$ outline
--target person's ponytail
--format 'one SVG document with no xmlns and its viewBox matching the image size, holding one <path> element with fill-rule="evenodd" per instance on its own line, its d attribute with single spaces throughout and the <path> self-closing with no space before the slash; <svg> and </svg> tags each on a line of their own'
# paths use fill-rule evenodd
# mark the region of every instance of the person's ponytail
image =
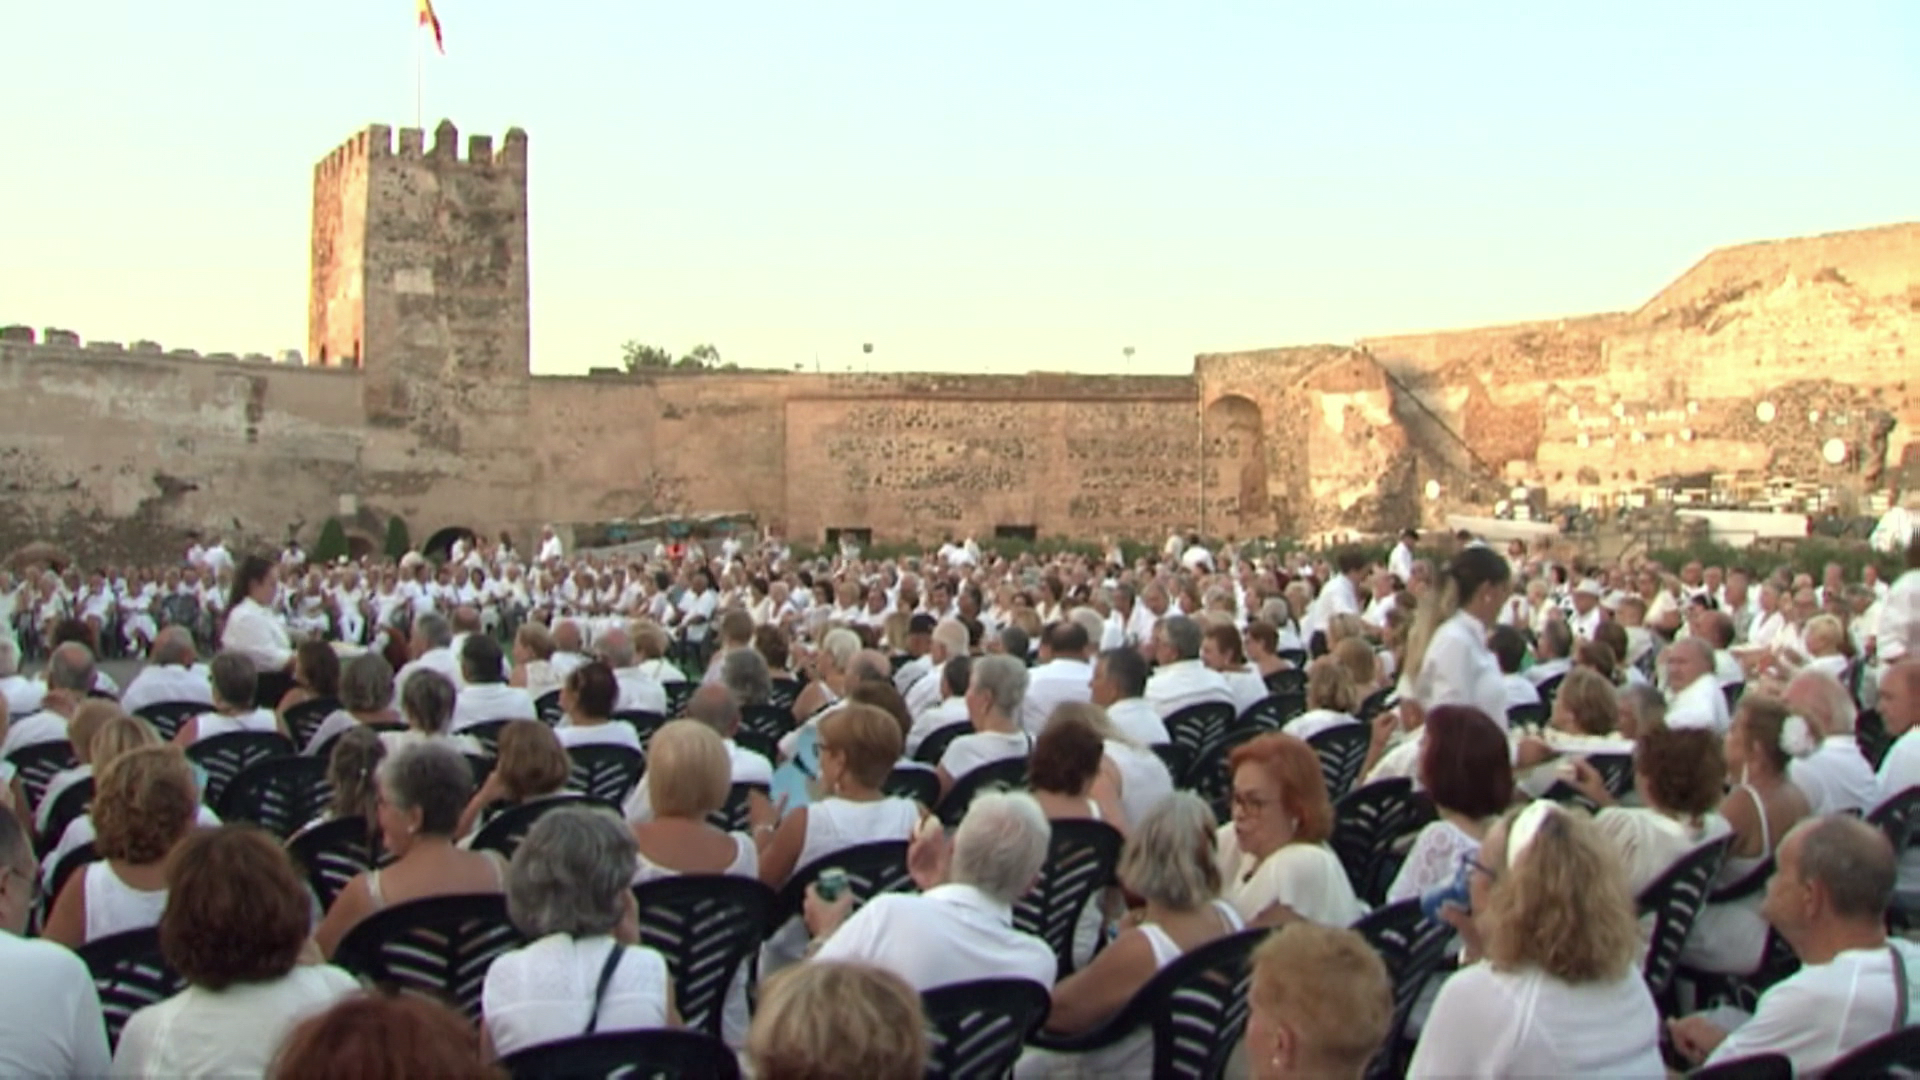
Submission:
<svg viewBox="0 0 1920 1080">
<path fill-rule="evenodd" d="M 1410 680 L 1417 680 L 1431 641 L 1438 628 L 1460 611 L 1486 585 L 1510 581 L 1512 571 L 1504 558 L 1485 546 L 1470 546 L 1453 557 L 1446 566 L 1436 598 L 1431 603 L 1423 601 L 1418 607 L 1415 623 L 1410 632 L 1403 669 Z"/>
</svg>

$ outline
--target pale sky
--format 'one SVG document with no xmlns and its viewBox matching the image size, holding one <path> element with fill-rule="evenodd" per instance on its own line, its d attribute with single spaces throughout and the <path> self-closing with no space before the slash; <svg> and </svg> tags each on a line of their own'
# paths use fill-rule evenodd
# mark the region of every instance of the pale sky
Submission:
<svg viewBox="0 0 1920 1080">
<path fill-rule="evenodd" d="M 617 364 L 620 342 L 635 337 L 680 351 L 706 341 L 743 366 L 861 368 L 860 343 L 874 342 L 874 370 L 1117 371 L 1186 373 L 1195 354 L 1635 307 L 1716 245 L 1920 219 L 1920 2 L 1323 2 L 1300 0 L 983 0 L 947 5 L 875 0 L 661 3 L 654 0 L 439 0 L 449 54 L 425 59 L 425 127 L 450 117 L 464 134 L 529 130 L 534 370 L 554 374 Z M 74 329 L 84 337 L 243 353 L 305 346 L 312 164 L 366 122 L 413 123 L 417 45 L 412 0 L 105 0 L 14 3 L 0 15 L 0 321 Z"/>
</svg>

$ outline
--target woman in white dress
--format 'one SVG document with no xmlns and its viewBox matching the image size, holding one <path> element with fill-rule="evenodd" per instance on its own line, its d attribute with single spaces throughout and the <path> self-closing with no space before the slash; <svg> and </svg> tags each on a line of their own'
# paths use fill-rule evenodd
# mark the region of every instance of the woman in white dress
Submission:
<svg viewBox="0 0 1920 1080">
<path fill-rule="evenodd" d="M 1117 872 L 1122 888 L 1143 901 L 1143 907 L 1128 918 L 1129 925 L 1088 964 L 1055 986 L 1045 1029 L 1057 1035 L 1072 1036 L 1090 1033 L 1115 1017 L 1160 970 L 1191 951 L 1244 928 L 1244 921 L 1234 905 L 1221 898 L 1222 878 L 1208 851 L 1214 816 L 1204 800 L 1183 791 L 1163 801 L 1141 821 L 1124 848 Z M 1144 1027 L 1108 1047 L 1079 1056 L 1029 1050 L 1016 1067 L 1016 1077 L 1142 1077 L 1151 1071 L 1153 1056 L 1152 1032 Z"/>
<path fill-rule="evenodd" d="M 42 937 L 73 948 L 118 933 L 157 926 L 167 902 L 165 867 L 170 853 L 195 827 L 199 809 L 199 790 L 183 752 L 174 746 L 152 746 L 128 751 L 104 766 L 96 777 L 96 792 L 90 813 L 95 849 L 103 861 L 92 863 L 69 878 L 54 902 Z"/>
<path fill-rule="evenodd" d="M 257 555 L 250 555 L 242 560 L 234 576 L 229 609 L 221 638 L 221 651 L 238 652 L 251 660 L 258 671 L 285 671 L 291 667 L 294 651 L 286 626 L 274 607 L 279 589 L 277 565 Z"/>
<path fill-rule="evenodd" d="M 1423 750 L 1419 767 L 1420 786 L 1433 801 L 1439 817 L 1421 830 L 1385 897 L 1388 904 L 1418 897 L 1426 891 L 1453 881 L 1464 861 L 1476 856 L 1488 830 L 1512 804 L 1514 785 L 1507 738 L 1494 721 L 1475 710 L 1458 706 L 1443 706 L 1427 714 Z"/>
<path fill-rule="evenodd" d="M 1470 913 L 1449 904 L 1442 916 L 1460 931 L 1467 966 L 1449 978 L 1440 990 L 1407 1073 L 1414 1080 L 1434 1078 L 1585 1075 L 1656 1080 L 1667 1075 L 1659 1050 L 1660 1016 L 1637 965 L 1633 900 L 1616 859 L 1591 822 L 1550 802 L 1536 801 L 1491 827 L 1477 857 L 1469 865 Z"/>
<path fill-rule="evenodd" d="M 1790 830 L 1810 813 L 1807 798 L 1788 778 L 1788 766 L 1795 753 L 1810 753 L 1816 741 L 1804 719 L 1791 715 L 1783 701 L 1756 693 L 1742 697 L 1724 741 L 1728 778 L 1735 785 L 1720 807 L 1734 835 L 1728 855 L 1711 886 L 1716 893 L 1741 885 L 1737 895 L 1717 900 L 1711 893 L 1691 929 L 1680 957 L 1683 967 L 1735 976 L 1754 973 L 1764 958 L 1768 924 L 1761 912 L 1765 881 L 1750 880 L 1770 866 L 1774 852 Z"/>
<path fill-rule="evenodd" d="M 510 918 L 532 943 L 499 956 L 488 968 L 482 993 L 483 1043 L 502 1057 L 533 1046 L 593 1034 L 680 1026 L 673 1002 L 673 982 L 664 956 L 641 945 L 631 884 L 636 869 L 633 838 L 617 815 L 602 809 L 562 807 L 540 817 L 516 851 L 507 872 L 506 895 Z"/>
<path fill-rule="evenodd" d="M 1304 742 L 1288 734 L 1275 733 L 1256 737 L 1235 749 L 1228 760 L 1232 778 L 1232 822 L 1218 828 L 1216 857 L 1223 883 L 1223 894 L 1247 923 L 1262 921 L 1263 915 L 1291 915 L 1322 925 L 1347 926 L 1367 912 L 1357 897 L 1339 860 L 1325 842 L 1332 832 L 1333 814 L 1317 756 Z"/>
</svg>

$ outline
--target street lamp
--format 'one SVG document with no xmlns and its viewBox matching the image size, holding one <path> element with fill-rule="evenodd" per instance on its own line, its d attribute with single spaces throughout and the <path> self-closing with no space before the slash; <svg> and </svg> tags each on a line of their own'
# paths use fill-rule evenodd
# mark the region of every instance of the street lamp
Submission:
<svg viewBox="0 0 1920 1080">
<path fill-rule="evenodd" d="M 1136 352 L 1135 347 L 1130 345 L 1123 348 L 1122 352 L 1126 362 L 1125 367 L 1130 371 L 1131 360 Z"/>
<path fill-rule="evenodd" d="M 865 369 L 868 374 L 871 370 L 871 362 L 870 358 L 874 350 L 874 345 L 870 342 L 862 344 L 862 350 L 866 357 L 865 364 Z"/>
</svg>

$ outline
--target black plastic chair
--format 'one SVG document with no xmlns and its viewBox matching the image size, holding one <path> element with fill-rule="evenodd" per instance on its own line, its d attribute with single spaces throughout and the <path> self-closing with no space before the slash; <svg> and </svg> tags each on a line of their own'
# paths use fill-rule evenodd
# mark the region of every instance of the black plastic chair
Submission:
<svg viewBox="0 0 1920 1080">
<path fill-rule="evenodd" d="M 1687 936 L 1708 896 L 1712 879 L 1719 869 L 1731 842 L 1731 836 L 1722 836 L 1701 845 L 1680 858 L 1640 892 L 1635 901 L 1640 915 L 1653 915 L 1654 928 L 1643 964 L 1643 974 L 1656 1001 L 1664 1002 L 1678 965 L 1679 957 Z M 1672 1009 L 1663 1009 L 1663 1014 L 1671 1014 Z"/>
<path fill-rule="evenodd" d="M 319 757 L 283 756 L 266 758 L 244 768 L 226 783 L 215 808 L 222 822 L 253 822 L 283 840 L 324 814 L 334 793 L 327 778 L 328 760 Z"/>
<path fill-rule="evenodd" d="M 1205 800 L 1213 810 L 1216 821 L 1224 823 L 1231 819 L 1232 778 L 1228 766 L 1228 758 L 1239 746 L 1255 738 L 1273 733 L 1263 726 L 1236 725 L 1211 744 L 1189 768 L 1184 786 Z"/>
<path fill-rule="evenodd" d="M 1265 676 L 1263 680 L 1271 695 L 1297 694 L 1304 698 L 1306 687 L 1306 673 L 1304 667 L 1297 663 L 1295 667 L 1277 670 Z M 1304 653 L 1299 653 L 1302 663 L 1305 658 Z M 1286 653 L 1277 654 L 1286 659 Z"/>
<path fill-rule="evenodd" d="M 1794 1073 L 1792 1061 L 1783 1055 L 1770 1053 L 1752 1055 L 1730 1060 L 1711 1066 L 1704 1066 L 1686 1074 L 1689 1080 L 1792 1080 Z M 1829 1074 L 1838 1077 L 1851 1077 L 1857 1074 L 1835 1072 Z"/>
<path fill-rule="evenodd" d="M 790 727 L 793 723 L 792 708 L 804 686 L 800 680 L 789 678 L 774 678 L 771 683 L 771 689 L 769 701 L 770 706 L 784 710 L 786 714 L 786 722 Z"/>
<path fill-rule="evenodd" d="M 560 702 L 560 691 L 557 689 L 546 692 L 535 699 L 536 717 L 551 726 L 557 724 L 564 715 Z"/>
<path fill-rule="evenodd" d="M 276 756 L 292 756 L 297 752 L 287 737 L 277 732 L 257 732 L 243 731 L 220 735 L 197 741 L 186 749 L 187 757 L 202 768 L 206 775 L 202 796 L 203 802 L 210 807 L 218 806 L 226 785 L 247 767 Z"/>
<path fill-rule="evenodd" d="M 1536 686 L 1543 704 L 1550 711 L 1557 696 L 1558 691 L 1564 680 L 1565 676 L 1562 674 L 1553 676 L 1542 681 Z"/>
<path fill-rule="evenodd" d="M 573 766 L 567 785 L 569 790 L 599 798 L 619 806 L 638 782 L 644 771 L 644 758 L 641 752 L 623 746 L 608 744 L 589 744 L 569 748 L 568 754 Z"/>
<path fill-rule="evenodd" d="M 1860 1046 L 1828 1065 L 1825 1070 L 1825 1076 L 1849 1080 L 1875 1080 L 1882 1077 L 1910 1077 L 1916 1074 L 1916 1063 L 1920 1063 L 1920 1024 L 1911 1024 L 1901 1030 L 1884 1035 Z"/>
<path fill-rule="evenodd" d="M 883 786 L 883 794 L 911 799 L 930 810 L 939 802 L 939 783 L 936 771 L 932 768 L 907 765 L 900 765 L 892 770 Z"/>
<path fill-rule="evenodd" d="M 763 795 L 770 796 L 770 785 L 761 783 L 736 782 L 731 785 L 727 801 L 721 809 L 708 815 L 707 821 L 716 828 L 729 832 L 747 832 L 751 825 L 749 810 L 751 794 L 756 791 Z"/>
<path fill-rule="evenodd" d="M 1508 728 L 1516 730 L 1523 727 L 1542 727 L 1548 722 L 1550 715 L 1549 707 L 1544 703 L 1539 703 L 1510 706 L 1507 711 Z"/>
<path fill-rule="evenodd" d="M 497 757 L 499 741 L 503 732 L 513 721 L 504 719 L 479 722 L 459 729 L 455 734 L 471 737 L 483 747 L 488 755 Z"/>
<path fill-rule="evenodd" d="M 1251 952 L 1269 931 L 1257 929 L 1231 934 L 1192 951 L 1160 970 L 1113 1020 L 1089 1035 L 1064 1038 L 1041 1032 L 1030 1040 L 1032 1045 L 1060 1052 L 1083 1053 L 1108 1047 L 1137 1029 L 1150 1026 L 1154 1046 L 1152 1076 L 1157 1080 L 1212 1080 L 1222 1075 L 1243 1034 L 1246 1021 Z"/>
<path fill-rule="evenodd" d="M 1001 759 L 978 767 L 957 778 L 945 796 L 939 800 L 934 812 L 945 826 L 952 828 L 958 825 L 974 798 L 984 791 L 1000 788 L 1013 789 L 1025 789 L 1027 773 L 1027 760 L 1025 756 Z"/>
<path fill-rule="evenodd" d="M 314 746 L 311 754 L 304 755 L 323 761 L 329 760 L 335 747 L 350 728 L 342 728 L 332 733 L 323 741 Z M 394 722 L 363 722 L 359 725 L 379 733 L 404 731 L 408 728 L 404 723 Z"/>
<path fill-rule="evenodd" d="M 297 746 L 306 747 L 315 733 L 327 717 L 341 708 L 340 702 L 331 698 L 315 698 L 288 708 L 283 715 L 283 719 Z"/>
<path fill-rule="evenodd" d="M 1368 722 L 1394 704 L 1397 687 L 1389 685 L 1374 692 L 1364 699 L 1355 715 L 1363 723 Z"/>
<path fill-rule="evenodd" d="M 1893 741 L 1893 737 L 1886 729 L 1884 719 L 1877 710 L 1861 710 L 1858 714 L 1855 729 L 1855 741 L 1862 754 L 1877 772 Z"/>
<path fill-rule="evenodd" d="M 1014 907 L 1015 928 L 1046 941 L 1056 954 L 1059 978 L 1064 979 L 1074 971 L 1074 937 L 1083 909 L 1104 889 L 1112 884 L 1124 839 L 1112 825 L 1094 820 L 1053 820 L 1048 854 L 1038 879 Z"/>
<path fill-rule="evenodd" d="M 1028 979 L 990 979 L 945 985 L 922 993 L 922 1002 L 929 1028 L 929 1058 L 925 1076 L 933 1080 L 968 1080 L 1008 1076 L 1029 1038 L 1045 1020 L 1051 1004 L 1049 989 Z"/>
<path fill-rule="evenodd" d="M 1234 726 L 1238 715 L 1230 702 L 1203 702 L 1177 710 L 1164 719 L 1171 743 L 1185 750 L 1196 771 L 1207 755 L 1227 734 Z M 1182 778 L 1176 776 L 1176 784 Z"/>
<path fill-rule="evenodd" d="M 623 710 L 611 713 L 610 720 L 617 722 L 623 722 L 632 726 L 640 742 L 643 754 L 649 745 L 654 734 L 667 722 L 668 718 L 662 714 L 643 710 Z"/>
<path fill-rule="evenodd" d="M 970 721 L 960 721 L 940 728 L 927 735 L 912 754 L 913 760 L 932 766 L 937 766 L 949 745 L 955 738 L 973 733 L 974 729 Z"/>
<path fill-rule="evenodd" d="M 749 733 L 777 744 L 781 738 L 792 731 L 795 726 L 790 705 L 784 708 L 776 704 L 742 706 L 739 731 L 736 736 Z"/>
<path fill-rule="evenodd" d="M 1736 708 L 1745 690 L 1745 682 L 1725 684 L 1722 689 L 1729 712 Z"/>
<path fill-rule="evenodd" d="M 1272 693 L 1251 705 L 1238 716 L 1237 723 L 1241 726 L 1253 726 L 1268 731 L 1278 731 L 1289 721 L 1307 711 L 1304 691 L 1296 693 Z"/>
<path fill-rule="evenodd" d="M 48 813 L 48 826 L 39 838 L 38 853 L 42 858 L 53 850 L 69 825 L 88 812 L 94 793 L 95 783 L 93 777 L 85 777 L 67 786 L 56 796 Z"/>
<path fill-rule="evenodd" d="M 674 1001 L 686 1027 L 720 1038 L 727 999 L 738 973 L 757 953 L 762 942 L 773 929 L 778 898 L 772 889 L 755 879 L 729 875 L 688 875 L 657 880 L 633 887 L 642 944 L 664 955 L 674 982 Z"/>
<path fill-rule="evenodd" d="M 1392 981 L 1394 1009 L 1386 1041 L 1369 1069 L 1369 1077 L 1383 1078 L 1401 1074 L 1411 1047 L 1404 1038 L 1407 1022 L 1426 985 L 1445 963 L 1447 946 L 1455 931 L 1448 924 L 1426 918 L 1416 897 L 1377 909 L 1352 926 L 1382 958 Z"/>
<path fill-rule="evenodd" d="M 66 854 L 55 867 L 48 888 L 39 893 L 33 919 L 36 929 L 44 929 L 46 917 L 50 914 L 52 905 L 73 875 L 92 863 L 101 861 L 93 842 L 87 842 L 77 846 Z"/>
<path fill-rule="evenodd" d="M 385 861 L 377 850 L 372 829 L 367 821 L 358 817 L 346 817 L 324 822 L 294 835 L 287 842 L 288 852 L 303 869 L 308 883 L 322 910 L 328 908 L 353 877 Z"/>
<path fill-rule="evenodd" d="M 6 758 L 15 768 L 30 805 L 37 806 L 53 776 L 60 772 L 77 767 L 78 762 L 67 739 L 63 738 L 58 740 L 32 744 L 19 748 Z"/>
<path fill-rule="evenodd" d="M 213 707 L 207 702 L 174 701 L 151 704 L 136 711 L 134 715 L 146 721 L 160 736 L 163 741 L 171 741 L 188 719 L 210 711 Z"/>
<path fill-rule="evenodd" d="M 699 682 L 683 679 L 663 683 L 667 701 L 667 717 L 671 719 L 683 716 L 687 705 L 699 687 Z"/>
<path fill-rule="evenodd" d="M 257 674 L 254 704 L 258 709 L 277 710 L 280 701 L 294 688 L 293 678 L 288 672 L 280 670 L 262 671 Z"/>
<path fill-rule="evenodd" d="M 725 1044 L 710 1036 L 686 1030 L 653 1029 L 598 1034 L 539 1044 L 503 1057 L 500 1062 L 512 1080 L 625 1080 L 644 1077 L 654 1080 L 738 1080 L 741 1075 L 736 1056 Z"/>
<path fill-rule="evenodd" d="M 1149 749 L 1158 756 L 1166 767 L 1176 788 L 1186 788 L 1188 781 L 1188 775 L 1193 767 L 1193 759 L 1185 748 L 1169 743 L 1152 744 Z"/>
<path fill-rule="evenodd" d="M 559 808 L 572 806 L 610 808 L 618 815 L 620 808 L 599 800 L 569 792 L 553 796 L 533 799 L 507 807 L 496 814 L 477 830 L 469 846 L 471 850 L 496 852 L 509 861 L 535 823 L 548 812 Z"/>
<path fill-rule="evenodd" d="M 1275 654 L 1280 658 L 1294 665 L 1293 670 L 1302 671 L 1302 678 L 1304 681 L 1304 669 L 1309 659 L 1308 652 L 1304 649 L 1278 649 Z"/>
<path fill-rule="evenodd" d="M 1329 799 L 1336 801 L 1349 792 L 1357 781 L 1371 744 L 1371 726 L 1354 722 L 1320 730 L 1306 741 L 1318 756 Z"/>
<path fill-rule="evenodd" d="M 332 963 L 378 985 L 421 994 L 461 1009 L 470 1020 L 479 1020 L 484 977 L 494 958 L 523 944 L 525 940 L 509 919 L 505 898 L 499 894 L 465 894 L 425 898 L 390 906 L 370 915 L 349 930 L 338 945 Z"/>
<path fill-rule="evenodd" d="M 161 952 L 157 928 L 147 928 L 113 935 L 85 943 L 76 952 L 89 969 L 99 997 L 110 1049 L 116 1047 L 126 1024 L 133 1012 L 162 1001 L 186 989 L 187 981 L 172 969 Z"/>
<path fill-rule="evenodd" d="M 1631 753 L 1596 753 L 1587 756 L 1586 760 L 1599 774 L 1609 793 L 1616 799 L 1624 798 L 1634 787 L 1633 757 Z"/>
<path fill-rule="evenodd" d="M 795 872 L 779 892 L 774 925 L 779 926 L 802 913 L 806 887 L 812 884 L 822 870 L 832 867 L 846 870 L 849 890 L 857 906 L 877 895 L 893 892 L 915 892 L 919 889 L 909 873 L 907 862 L 908 840 L 877 842 L 859 845 L 828 854 Z"/>
<path fill-rule="evenodd" d="M 1897 856 L 1911 847 L 1920 831 L 1920 784 L 1903 790 L 1870 811 L 1865 818 L 1868 823 L 1880 828 L 1888 838 Z"/>
<path fill-rule="evenodd" d="M 1431 801 L 1414 791 L 1410 778 L 1392 778 L 1357 787 L 1334 804 L 1335 823 L 1329 843 L 1346 870 L 1355 893 L 1372 906 L 1380 904 L 1401 861 L 1392 848 L 1399 839 L 1417 831 L 1435 817 Z"/>
</svg>

